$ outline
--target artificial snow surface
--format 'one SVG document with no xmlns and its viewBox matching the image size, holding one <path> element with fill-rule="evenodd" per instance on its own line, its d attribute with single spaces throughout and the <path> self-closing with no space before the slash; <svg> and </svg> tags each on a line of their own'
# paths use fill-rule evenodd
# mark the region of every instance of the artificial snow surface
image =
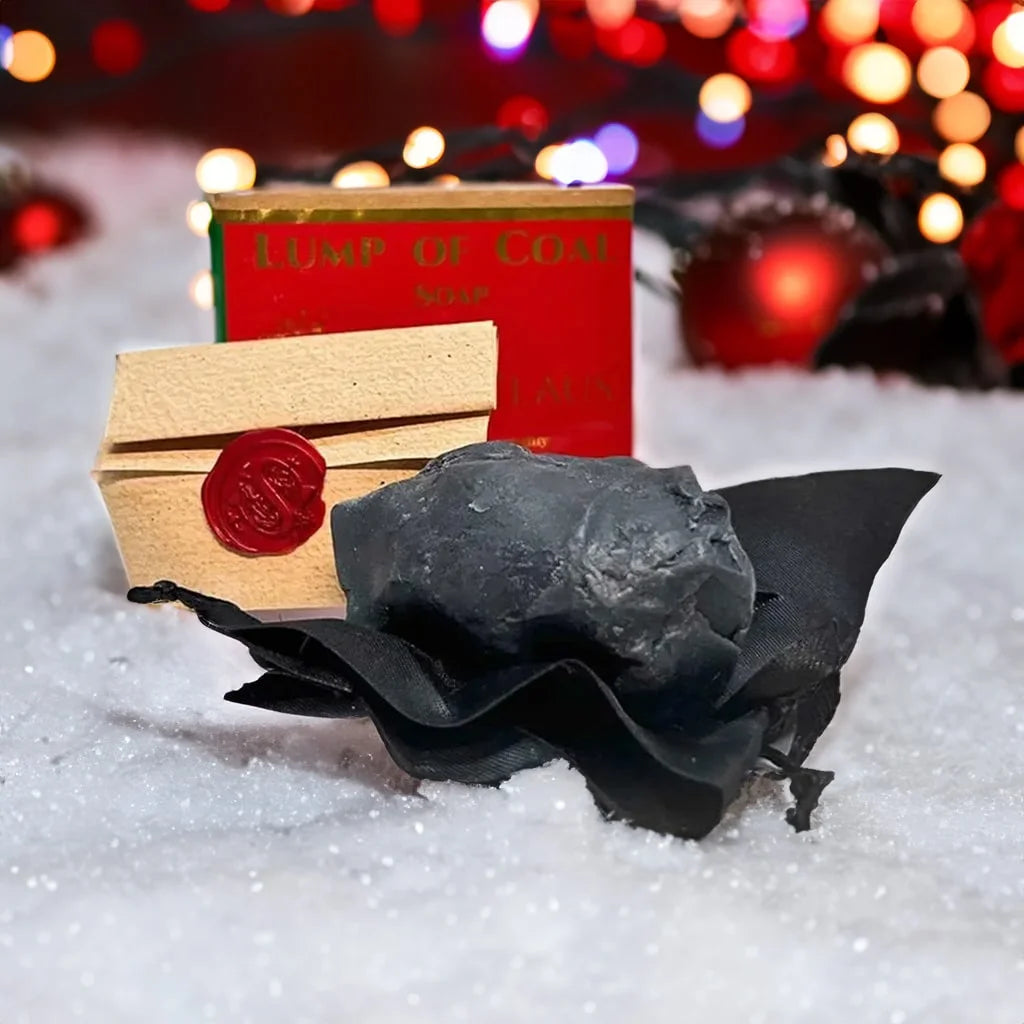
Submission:
<svg viewBox="0 0 1024 1024">
<path fill-rule="evenodd" d="M 580 777 L 561 763 L 522 774 L 498 791 L 412 782 L 391 764 L 369 725 L 286 718 L 223 703 L 220 695 L 256 674 L 241 646 L 206 631 L 186 612 L 128 606 L 108 522 L 88 473 L 102 429 L 116 349 L 210 340 L 212 323 L 187 303 L 186 281 L 206 263 L 205 246 L 183 226 L 196 153 L 171 145 L 96 139 L 28 150 L 51 174 L 79 184 L 99 207 L 101 229 L 93 240 L 0 277 L 3 340 L 0 556 L 0 1022 L 324 1022 L 801 1022 L 1022 1024 L 1024 1011 L 1024 401 L 1011 395 L 965 396 L 860 376 L 776 374 L 726 378 L 674 369 L 671 340 L 645 338 L 640 381 L 641 454 L 657 463 L 691 462 L 705 486 L 791 471 L 894 464 L 939 470 L 945 477 L 919 509 L 877 584 L 860 644 L 844 676 L 843 707 L 809 763 L 837 771 L 809 834 L 795 835 L 783 819 L 787 792 L 761 781 L 707 841 L 687 843 L 600 820 Z M 647 301 L 639 318 L 646 328 L 666 314 Z M 658 263 L 657 247 L 643 239 L 641 257 Z"/>
</svg>

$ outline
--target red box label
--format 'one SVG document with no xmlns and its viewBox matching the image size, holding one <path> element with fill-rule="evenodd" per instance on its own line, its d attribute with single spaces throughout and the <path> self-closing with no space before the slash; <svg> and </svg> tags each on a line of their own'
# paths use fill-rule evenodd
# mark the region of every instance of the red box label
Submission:
<svg viewBox="0 0 1024 1024">
<path fill-rule="evenodd" d="M 338 332 L 494 319 L 499 335 L 498 405 L 490 424 L 490 438 L 516 441 L 538 450 L 593 456 L 630 454 L 632 445 L 631 300 L 631 221 L 624 216 L 567 218 L 567 212 L 556 219 L 527 219 L 283 222 L 257 223 L 225 219 L 212 229 L 221 340 L 233 341 L 324 332 Z"/>
</svg>

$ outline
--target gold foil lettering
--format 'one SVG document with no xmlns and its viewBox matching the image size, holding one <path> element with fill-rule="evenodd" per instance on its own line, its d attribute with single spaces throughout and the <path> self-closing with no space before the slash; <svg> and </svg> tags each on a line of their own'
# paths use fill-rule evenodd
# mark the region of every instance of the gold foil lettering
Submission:
<svg viewBox="0 0 1024 1024">
<path fill-rule="evenodd" d="M 264 232 L 260 232 L 255 235 L 255 265 L 256 269 L 283 269 L 283 264 L 270 261 L 269 240 L 268 235 Z"/>
<path fill-rule="evenodd" d="M 383 255 L 385 248 L 385 243 L 382 238 L 374 236 L 361 238 L 360 242 L 361 264 L 365 267 L 370 266 L 374 257 Z"/>
<path fill-rule="evenodd" d="M 514 236 L 518 236 L 524 239 L 528 239 L 528 233 L 520 228 L 503 232 L 499 235 L 496 245 L 496 252 L 500 262 L 510 265 L 523 265 L 529 261 L 529 256 L 525 254 L 520 258 L 515 258 L 510 249 L 510 243 Z"/>
</svg>

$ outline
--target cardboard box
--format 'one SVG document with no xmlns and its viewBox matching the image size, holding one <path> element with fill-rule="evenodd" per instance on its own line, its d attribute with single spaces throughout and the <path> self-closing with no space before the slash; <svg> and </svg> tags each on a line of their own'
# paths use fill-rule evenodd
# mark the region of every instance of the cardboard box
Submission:
<svg viewBox="0 0 1024 1024">
<path fill-rule="evenodd" d="M 567 188 L 544 185 L 511 185 L 407 186 L 380 189 L 276 188 L 213 197 L 212 247 L 219 340 L 236 341 L 292 335 L 492 319 L 499 330 L 498 404 L 491 421 L 490 438 L 516 441 L 536 450 L 595 456 L 632 454 L 631 241 L 633 190 L 625 185 Z"/>
<path fill-rule="evenodd" d="M 497 332 L 490 322 L 297 338 L 241 345 L 210 345 L 131 352 L 118 356 L 108 425 L 94 473 L 110 514 L 130 585 L 146 585 L 165 578 L 254 610 L 322 608 L 344 604 L 335 572 L 328 513 L 332 505 L 416 473 L 430 458 L 457 447 L 486 440 L 488 416 L 495 403 Z M 243 481 L 227 454 L 247 445 Z M 225 531 L 225 517 L 237 517 L 244 531 Z M 269 436 L 271 444 L 254 456 L 251 445 Z"/>
</svg>

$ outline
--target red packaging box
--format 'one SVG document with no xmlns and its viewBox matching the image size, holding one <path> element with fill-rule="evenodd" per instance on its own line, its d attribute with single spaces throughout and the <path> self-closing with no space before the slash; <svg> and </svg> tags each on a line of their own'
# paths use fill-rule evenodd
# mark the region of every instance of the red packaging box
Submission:
<svg viewBox="0 0 1024 1024">
<path fill-rule="evenodd" d="M 513 184 L 507 185 L 414 186 L 374 189 L 264 189 L 212 197 L 211 239 L 219 340 L 232 342 L 271 337 L 489 320 L 497 324 L 499 341 L 498 404 L 490 423 L 490 438 L 515 441 L 537 450 L 589 456 L 629 455 L 632 449 L 631 234 L 634 190 L 626 186 L 573 187 Z"/>
</svg>

